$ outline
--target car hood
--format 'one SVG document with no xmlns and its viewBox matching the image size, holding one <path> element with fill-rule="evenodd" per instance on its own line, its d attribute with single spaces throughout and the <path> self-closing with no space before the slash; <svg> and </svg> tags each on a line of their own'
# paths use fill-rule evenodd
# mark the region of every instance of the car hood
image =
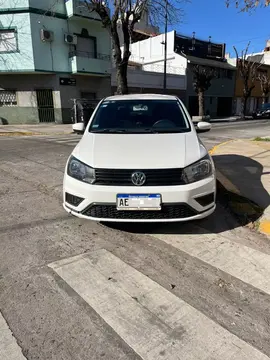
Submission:
<svg viewBox="0 0 270 360">
<path fill-rule="evenodd" d="M 95 168 L 132 169 L 170 168 L 182 168 L 195 162 L 207 154 L 207 151 L 198 138 L 196 133 L 192 131 L 188 133 L 162 134 L 103 134 L 85 133 L 73 152 L 73 156 L 86 164 Z"/>
</svg>

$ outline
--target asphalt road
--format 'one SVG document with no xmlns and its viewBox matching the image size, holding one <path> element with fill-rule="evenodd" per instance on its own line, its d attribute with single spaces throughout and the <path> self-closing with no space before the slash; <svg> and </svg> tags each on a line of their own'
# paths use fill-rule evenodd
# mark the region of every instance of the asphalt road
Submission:
<svg viewBox="0 0 270 360">
<path fill-rule="evenodd" d="M 209 148 L 219 143 L 237 138 L 246 139 L 264 136 L 270 136 L 270 120 L 251 120 L 243 122 L 219 123 L 213 123 L 211 131 L 200 135 L 202 139 Z"/>
<path fill-rule="evenodd" d="M 61 204 L 63 170 L 68 156 L 80 137 L 73 134 L 67 136 L 33 137 L 0 137 L 0 192 L 1 206 L 0 229 L 0 360 L 100 360 L 140 359 L 147 360 L 193 360 L 270 359 L 270 354 L 270 248 L 268 239 L 240 226 L 220 204 L 215 214 L 206 220 L 190 224 L 109 226 L 70 217 L 63 210 Z M 201 136 L 208 148 L 219 142 L 238 137 L 245 138 L 270 135 L 270 124 L 262 122 L 213 125 L 212 131 Z"/>
</svg>

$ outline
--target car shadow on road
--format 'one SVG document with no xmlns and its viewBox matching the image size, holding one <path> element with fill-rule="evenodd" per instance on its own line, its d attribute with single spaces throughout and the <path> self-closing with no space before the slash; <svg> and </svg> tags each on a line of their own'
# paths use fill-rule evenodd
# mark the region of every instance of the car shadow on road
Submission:
<svg viewBox="0 0 270 360">
<path fill-rule="evenodd" d="M 260 218 L 264 211 L 270 204 L 270 196 L 262 184 L 261 177 L 267 175 L 269 172 L 263 172 L 263 167 L 260 163 L 253 159 L 243 156 L 231 154 L 213 156 L 216 166 L 223 174 L 229 180 L 241 191 L 241 196 L 225 189 L 223 185 L 218 181 L 217 188 L 217 208 L 215 212 L 207 218 L 199 221 L 172 223 L 117 223 L 106 225 L 115 229 L 133 233 L 154 234 L 191 234 L 220 233 L 253 223 Z"/>
</svg>

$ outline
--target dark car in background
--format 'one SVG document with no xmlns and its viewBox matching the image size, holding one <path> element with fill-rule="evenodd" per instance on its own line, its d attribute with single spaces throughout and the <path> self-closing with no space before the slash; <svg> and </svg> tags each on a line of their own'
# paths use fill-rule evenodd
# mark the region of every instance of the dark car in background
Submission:
<svg viewBox="0 0 270 360">
<path fill-rule="evenodd" d="M 262 104 L 252 115 L 254 119 L 264 118 L 266 119 L 270 119 L 270 103 L 264 103 L 266 104 Z"/>
</svg>

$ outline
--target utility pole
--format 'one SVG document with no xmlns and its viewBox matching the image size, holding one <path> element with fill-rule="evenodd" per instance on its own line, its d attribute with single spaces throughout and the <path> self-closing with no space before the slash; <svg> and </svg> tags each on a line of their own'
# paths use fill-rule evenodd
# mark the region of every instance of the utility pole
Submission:
<svg viewBox="0 0 270 360">
<path fill-rule="evenodd" d="M 163 90 L 164 94 L 166 94 L 167 86 L 167 36 L 168 18 L 168 0 L 165 0 L 165 33 L 164 50 L 164 73 L 163 86 Z"/>
</svg>

